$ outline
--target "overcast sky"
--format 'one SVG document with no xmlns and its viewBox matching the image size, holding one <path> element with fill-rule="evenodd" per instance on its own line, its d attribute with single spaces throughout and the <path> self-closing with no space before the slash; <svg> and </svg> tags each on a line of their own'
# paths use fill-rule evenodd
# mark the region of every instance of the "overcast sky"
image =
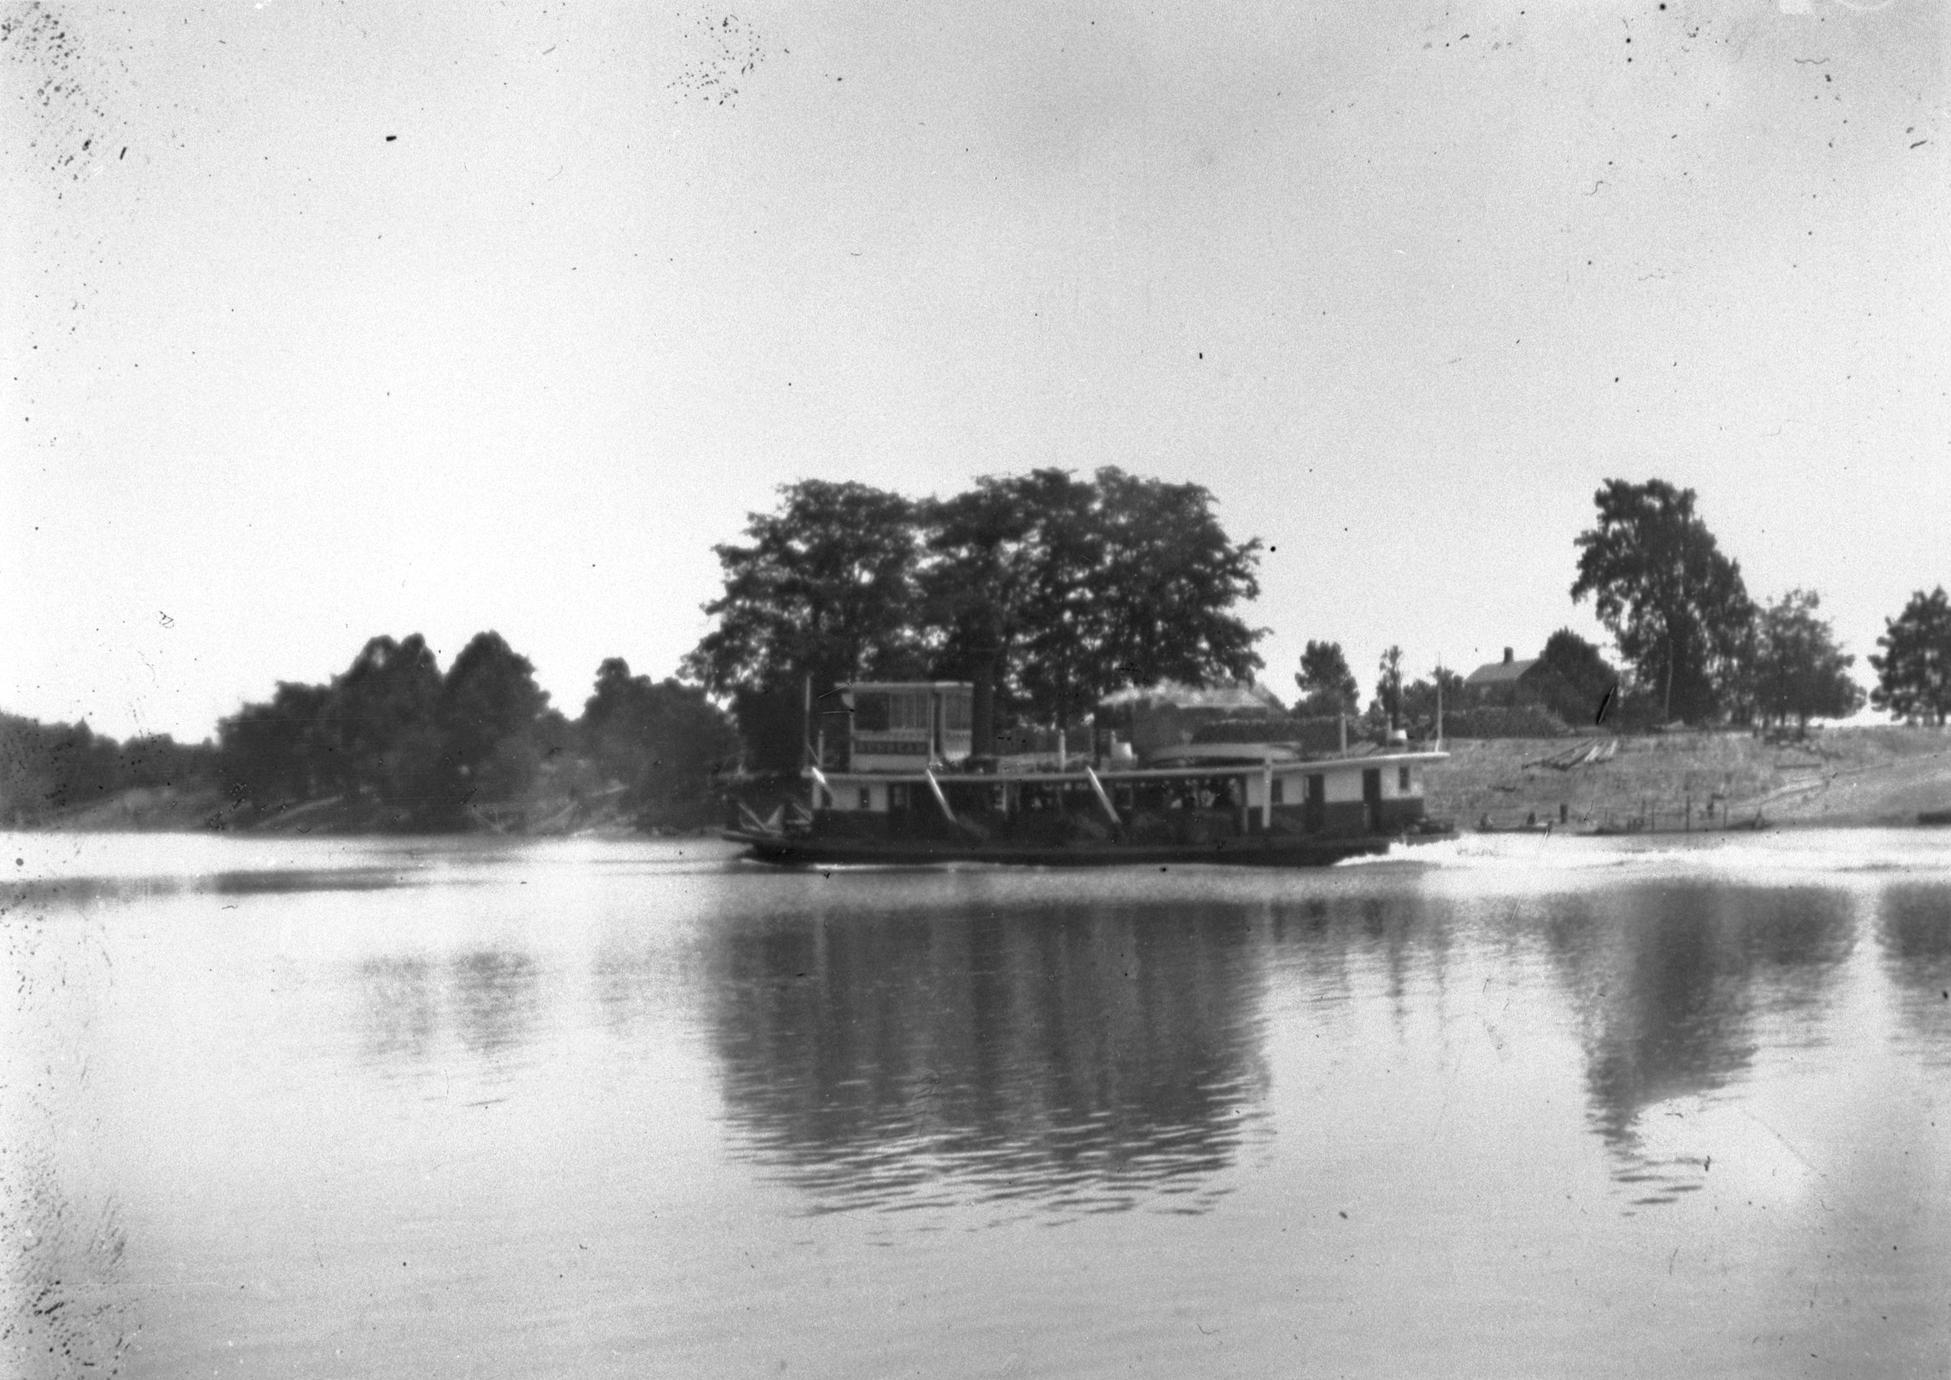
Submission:
<svg viewBox="0 0 1951 1380">
<path fill-rule="evenodd" d="M 802 476 L 948 494 L 980 474 L 1107 465 L 1210 487 L 1229 532 L 1264 540 L 1265 682 L 1286 696 L 1307 638 L 1341 640 L 1367 694 L 1382 647 L 1398 642 L 1413 673 L 1535 651 L 1555 627 L 1601 632 L 1567 593 L 1599 483 L 1660 475 L 1686 487 L 1757 597 L 1812 586 L 1859 661 L 1912 590 L 1951 581 L 1945 0 L 1680 0 L 1435 4 L 741 3 L 740 9 L 263 2 L 197 7 L 6 6 L 0 208 L 0 710 L 195 740 L 280 680 L 328 680 L 372 634 L 424 632 L 445 665 L 476 630 L 499 629 L 572 716 L 608 655 L 661 678 L 700 637 L 720 573 L 710 550 Z"/>
</svg>

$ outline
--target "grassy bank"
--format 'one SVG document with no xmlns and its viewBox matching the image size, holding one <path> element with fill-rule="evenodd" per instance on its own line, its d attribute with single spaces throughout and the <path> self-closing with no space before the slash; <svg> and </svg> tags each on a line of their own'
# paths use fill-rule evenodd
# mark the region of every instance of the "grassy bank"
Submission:
<svg viewBox="0 0 1951 1380">
<path fill-rule="evenodd" d="M 1618 739 L 1615 753 L 1607 759 L 1563 767 L 1569 743 L 1563 739 L 1450 740 L 1450 761 L 1429 774 L 1429 810 L 1470 828 L 1486 815 L 1503 824 L 1567 817 L 1573 825 L 1618 822 L 1651 814 L 1661 826 L 1680 823 L 1691 798 L 1695 824 L 1704 822 L 1711 802 L 1715 820 L 1763 817 L 1771 824 L 1846 826 L 1913 824 L 1920 810 L 1951 808 L 1951 732 L 1895 726 L 1817 730 L 1804 742 L 1771 745 L 1746 733 L 1687 733 Z"/>
</svg>

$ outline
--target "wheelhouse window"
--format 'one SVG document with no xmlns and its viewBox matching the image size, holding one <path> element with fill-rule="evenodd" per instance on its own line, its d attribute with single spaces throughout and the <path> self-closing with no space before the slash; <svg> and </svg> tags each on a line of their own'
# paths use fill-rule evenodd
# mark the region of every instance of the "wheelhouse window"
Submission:
<svg viewBox="0 0 1951 1380">
<path fill-rule="evenodd" d="M 858 731 L 871 732 L 885 732 L 890 726 L 889 695 L 873 692 L 859 692 L 854 696 L 853 717 L 854 728 Z"/>
<path fill-rule="evenodd" d="M 1411 787 L 1411 770 L 1408 765 L 1399 766 L 1398 779 L 1399 794 L 1409 794 Z"/>
<path fill-rule="evenodd" d="M 858 808 L 863 811 L 871 810 L 871 788 L 863 786 L 858 789 Z"/>
<path fill-rule="evenodd" d="M 927 730 L 929 726 L 928 694 L 925 690 L 918 692 L 906 692 L 888 696 L 889 713 L 887 726 L 891 729 Z"/>
</svg>

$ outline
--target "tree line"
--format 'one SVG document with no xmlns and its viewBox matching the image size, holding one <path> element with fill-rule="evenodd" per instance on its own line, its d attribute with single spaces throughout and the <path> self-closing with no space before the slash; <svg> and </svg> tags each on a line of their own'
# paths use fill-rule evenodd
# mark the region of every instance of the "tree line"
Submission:
<svg viewBox="0 0 1951 1380">
<path fill-rule="evenodd" d="M 1796 588 L 1758 605 L 1749 595 L 1738 562 L 1725 555 L 1696 508 L 1696 493 L 1657 479 L 1636 484 L 1614 478 L 1595 492 L 1596 522 L 1576 537 L 1577 571 L 1570 592 L 1575 603 L 1589 598 L 1625 664 L 1614 669 L 1599 649 L 1568 628 L 1555 632 L 1543 647 L 1542 705 L 1571 724 L 1602 718 L 1624 727 L 1725 721 L 1769 727 L 1852 714 L 1866 702 L 1814 591 Z M 1867 659 L 1879 676 L 1868 703 L 1907 721 L 1942 724 L 1951 712 L 1951 608 L 1941 587 L 1928 594 L 1918 591 L 1877 641 L 1883 652 Z M 1461 703 L 1462 677 L 1440 666 L 1431 677 L 1405 685 L 1399 647 L 1383 653 L 1369 716 L 1386 727 L 1431 719 L 1440 684 L 1450 706 Z M 1359 703 L 1358 684 L 1337 642 L 1309 641 L 1296 677 L 1302 714 L 1353 715 Z"/>
<path fill-rule="evenodd" d="M 371 637 L 344 671 L 326 683 L 280 682 L 272 696 L 220 721 L 215 743 L 182 745 L 163 735 L 118 744 L 80 724 L 69 727 L 0 715 L 0 818 L 28 824 L 100 802 L 135 786 L 218 790 L 232 808 L 264 812 L 295 803 L 335 798 L 383 807 L 390 822 L 424 830 L 464 826 L 471 808 L 520 802 L 541 791 L 555 798 L 611 797 L 620 812 L 648 823 L 693 823 L 715 812 L 715 774 L 736 756 L 738 739 L 726 715 L 697 686 L 633 675 L 623 659 L 605 659 L 579 717 L 572 721 L 550 706 L 529 662 L 492 631 L 471 638 L 444 673 L 422 635 Z"/>
<path fill-rule="evenodd" d="M 1572 598 L 1589 598 L 1629 667 L 1640 699 L 1659 706 L 1660 719 L 1705 722 L 1721 717 L 1768 726 L 1853 714 L 1865 701 L 1864 691 L 1848 673 L 1855 658 L 1842 652 L 1814 591 L 1796 588 L 1760 605 L 1749 596 L 1737 562 L 1724 555 L 1695 507 L 1696 493 L 1657 479 L 1635 485 L 1615 478 L 1595 493 L 1598 521 L 1576 539 L 1579 558 Z M 1951 706 L 1951 614 L 1941 587 L 1932 594 L 1916 593 L 1877 641 L 1883 653 L 1867 658 L 1879 679 L 1868 695 L 1869 704 L 1905 720 L 1942 724 Z"/>
<path fill-rule="evenodd" d="M 572 721 L 550 706 L 529 662 L 492 630 L 472 637 L 444 673 L 422 636 L 370 638 L 346 670 L 325 685 L 281 682 L 269 702 L 250 704 L 218 725 L 218 770 L 230 795 L 260 807 L 332 796 L 369 799 L 393 809 L 414 826 L 446 827 L 460 822 L 469 807 L 521 800 L 550 772 L 572 793 L 620 782 L 628 806 L 649 815 L 678 811 L 709 797 L 712 773 L 736 750 L 735 736 L 725 716 L 694 686 L 632 674 L 623 659 L 604 660 L 580 717 Z"/>
<path fill-rule="evenodd" d="M 82 807 L 133 789 L 150 789 L 209 780 L 214 766 L 214 750 L 207 744 L 179 744 L 169 735 L 141 735 L 122 742 L 93 732 L 87 723 L 49 724 L 21 716 L 0 714 L 0 825 L 33 824 L 50 813 Z"/>
<path fill-rule="evenodd" d="M 1204 487 L 1142 478 L 1108 466 L 1085 478 L 1057 468 L 982 478 L 952 497 L 915 499 L 859 483 L 806 480 L 780 487 L 776 511 L 748 514 L 744 540 L 715 546 L 724 588 L 704 609 L 715 623 L 673 677 L 657 683 L 607 659 L 577 720 L 550 707 L 529 663 L 493 631 L 476 635 L 443 673 L 422 636 L 371 638 L 344 671 L 325 684 L 288 682 L 220 723 L 216 745 L 186 746 L 158 736 L 117 744 L 87 730 L 0 715 L 0 815 L 41 817 L 132 786 L 207 782 L 255 809 L 334 795 L 380 802 L 417 827 L 451 827 L 471 806 L 518 800 L 547 774 L 566 790 L 621 787 L 645 816 L 694 809 L 709 796 L 711 772 L 741 750 L 748 769 L 796 772 L 802 761 L 809 698 L 856 679 L 954 679 L 977 685 L 976 728 L 1075 726 L 1111 691 L 1170 680 L 1198 684 L 1245 680 L 1264 665 L 1238 607 L 1257 596 L 1260 543 L 1229 538 Z M 1797 588 L 1759 605 L 1697 511 L 1695 491 L 1610 479 L 1595 493 L 1596 522 L 1577 536 L 1573 601 L 1591 599 L 1624 664 L 1619 668 L 1569 628 L 1545 642 L 1554 712 L 1570 723 L 1594 714 L 1626 728 L 1678 721 L 1778 724 L 1849 715 L 1865 701 L 1814 592 Z M 1942 587 L 1915 593 L 1879 639 L 1869 703 L 1906 721 L 1943 724 L 1951 713 L 1951 603 Z M 1373 730 L 1432 720 L 1437 702 L 1460 703 L 1463 677 L 1446 667 L 1411 682 L 1399 646 L 1384 652 L 1367 715 Z M 1309 640 L 1296 679 L 1301 717 L 1355 715 L 1360 688 L 1337 642 Z"/>
</svg>

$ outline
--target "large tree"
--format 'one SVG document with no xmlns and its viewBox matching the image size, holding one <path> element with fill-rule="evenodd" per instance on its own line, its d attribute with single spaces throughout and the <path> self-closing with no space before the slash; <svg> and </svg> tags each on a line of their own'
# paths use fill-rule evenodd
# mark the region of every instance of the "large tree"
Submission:
<svg viewBox="0 0 1951 1380">
<path fill-rule="evenodd" d="M 694 811 L 708 799 L 710 773 L 737 750 L 736 734 L 722 712 L 710 703 L 701 689 L 669 679 L 655 684 L 646 676 L 632 675 L 626 661 L 613 657 L 600 664 L 594 689 L 576 729 L 584 749 L 606 776 L 628 787 L 628 799 L 637 809 L 661 823 Z"/>
<path fill-rule="evenodd" d="M 1309 640 L 1304 648 L 1295 682 L 1303 694 L 1295 712 L 1319 716 L 1355 713 L 1359 700 L 1359 685 L 1338 642 Z"/>
<path fill-rule="evenodd" d="M 1813 717 L 1846 717 L 1862 706 L 1863 694 L 1847 672 L 1855 658 L 1841 652 L 1829 622 L 1819 616 L 1820 598 L 1814 591 L 1791 590 L 1762 608 L 1757 614 L 1747 688 L 1755 714 L 1765 724 L 1794 720 L 1804 728 Z"/>
<path fill-rule="evenodd" d="M 926 504 L 922 512 L 928 557 L 921 579 L 926 617 L 932 636 L 932 671 L 941 676 L 970 679 L 976 686 L 974 713 L 979 752 L 988 749 L 996 722 L 1017 712 L 1041 721 L 1052 718 L 1048 687 L 1069 681 L 1076 640 L 1051 633 L 1080 625 L 1095 552 L 1088 538 L 1095 495 L 1090 485 L 1059 469 L 1043 469 L 1022 475 L 981 477 L 969 491 Z"/>
<path fill-rule="evenodd" d="M 1169 679 L 1201 683 L 1244 678 L 1261 664 L 1252 646 L 1260 634 L 1238 618 L 1235 606 L 1256 596 L 1257 541 L 1231 542 L 1212 511 L 1212 496 L 1200 486 L 1144 479 L 1107 467 L 1085 481 L 1057 468 L 979 480 L 971 491 L 922 504 L 863 486 L 809 481 L 785 489 L 781 512 L 749 517 L 748 544 L 715 547 L 726 576 L 725 594 L 705 607 L 719 622 L 686 661 L 686 670 L 714 693 L 730 695 L 748 746 L 772 768 L 796 765 L 806 683 L 821 695 L 834 684 L 861 677 L 953 676 L 978 683 L 979 722 L 993 719 L 991 694 L 1016 717 L 1040 724 L 1072 724 L 1114 689 Z"/>
<path fill-rule="evenodd" d="M 219 766 L 226 789 L 235 797 L 265 806 L 310 798 L 322 790 L 330 772 L 327 746 L 320 738 L 330 690 L 325 686 L 280 681 L 271 702 L 249 704 L 219 723 Z"/>
<path fill-rule="evenodd" d="M 1951 715 L 1951 601 L 1941 585 L 1928 594 L 1917 590 L 1897 618 L 1886 620 L 1886 633 L 1877 640 L 1884 653 L 1868 657 L 1880 680 L 1869 696 L 1873 706 L 1905 720 L 1943 725 Z"/>
<path fill-rule="evenodd" d="M 1578 535 L 1578 576 L 1570 591 L 1575 601 L 1592 595 L 1599 618 L 1644 684 L 1660 696 L 1662 717 L 1701 720 L 1714 714 L 1731 682 L 1753 611 L 1737 563 L 1726 557 L 1695 510 L 1695 493 L 1654 478 L 1638 485 L 1614 479 L 1596 492 L 1597 525 Z"/>
<path fill-rule="evenodd" d="M 1094 635 L 1085 664 L 1088 696 L 1080 706 L 1089 710 L 1104 696 L 1125 686 L 1142 687 L 1166 680 L 1197 684 L 1244 680 L 1264 664 L 1253 646 L 1263 631 L 1249 627 L 1233 610 L 1258 596 L 1257 566 L 1260 541 L 1233 542 L 1212 510 L 1213 496 L 1203 486 L 1136 477 L 1116 468 L 1102 468 L 1095 475 L 1097 500 L 1092 538 L 1100 556 L 1089 583 L 1088 626 Z"/>
<path fill-rule="evenodd" d="M 748 514 L 745 543 L 714 546 L 725 578 L 724 592 L 703 610 L 718 622 L 686 660 L 686 670 L 711 691 L 795 684 L 810 675 L 819 691 L 854 677 L 910 672 L 916 667 L 920 632 L 915 626 L 918 543 L 913 503 L 900 495 L 859 484 L 807 480 L 782 487 L 778 512 Z"/>
<path fill-rule="evenodd" d="M 1392 645 L 1383 652 L 1378 665 L 1378 679 L 1374 694 L 1374 707 L 1378 717 L 1390 731 L 1401 727 L 1405 684 L 1402 666 L 1402 652 L 1399 646 Z"/>
<path fill-rule="evenodd" d="M 822 694 L 836 684 L 860 677 L 913 675 L 922 667 L 916 579 L 919 545 L 914 504 L 903 496 L 857 483 L 808 480 L 782 486 L 778 511 L 748 514 L 745 543 L 714 546 L 724 575 L 724 591 L 703 609 L 717 623 L 685 660 L 682 672 L 712 693 L 730 696 L 742 732 L 761 767 L 791 771 L 799 766 L 807 687 Z"/>
<path fill-rule="evenodd" d="M 473 637 L 453 662 L 443 682 L 439 707 L 439 724 L 446 767 L 463 782 L 461 795 L 486 800 L 505 800 L 520 794 L 530 783 L 542 757 L 535 730 L 550 698 L 535 681 L 532 663 L 514 651 L 496 631 L 486 631 Z"/>
<path fill-rule="evenodd" d="M 1232 612 L 1238 603 L 1255 597 L 1258 542 L 1233 543 L 1213 513 L 1211 493 L 1196 484 L 1171 484 L 1106 466 L 1085 481 L 1057 468 L 978 480 L 973 490 L 928 505 L 927 606 L 938 636 L 937 674 L 970 676 L 983 700 L 985 679 L 992 677 L 1006 704 L 1033 722 L 1068 725 L 1116 689 L 1171 680 L 1198 683 L 1244 678 L 1262 663 L 1252 646 L 1259 635 Z"/>
<path fill-rule="evenodd" d="M 1616 706 L 1619 675 L 1600 649 L 1569 628 L 1558 629 L 1547 640 L 1538 659 L 1551 675 L 1543 678 L 1546 704 L 1568 724 L 1598 723 L 1610 717 Z"/>
<path fill-rule="evenodd" d="M 427 803 L 439 770 L 439 705 L 443 681 L 435 656 L 417 632 L 398 642 L 389 636 L 372 637 L 344 673 L 333 680 L 321 713 L 317 736 L 324 782 L 342 792 L 366 791 L 389 803 L 417 808 Z"/>
</svg>

